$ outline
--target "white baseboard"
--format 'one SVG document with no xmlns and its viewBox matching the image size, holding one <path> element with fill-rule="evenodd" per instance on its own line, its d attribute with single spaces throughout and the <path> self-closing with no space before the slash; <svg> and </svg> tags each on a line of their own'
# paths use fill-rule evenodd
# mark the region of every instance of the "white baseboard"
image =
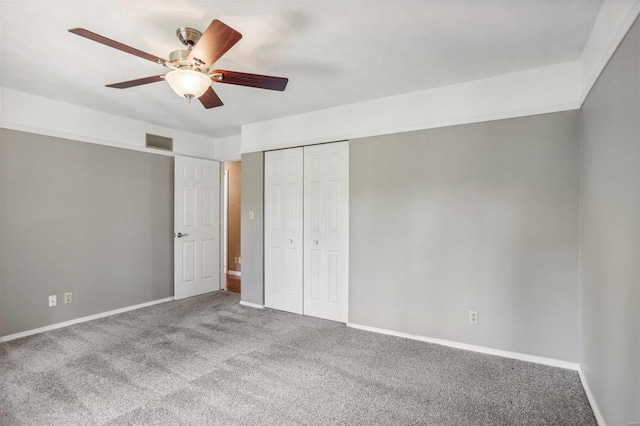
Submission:
<svg viewBox="0 0 640 426">
<path fill-rule="evenodd" d="M 229 275 L 236 276 L 241 276 L 241 272 L 229 270 L 228 269 L 226 273 Z"/>
<path fill-rule="evenodd" d="M 0 342 L 4 342 L 32 335 L 65 327 L 76 324 L 81 323 L 130 311 L 166 302 L 173 301 L 175 297 L 166 298 L 118 309 L 104 312 L 97 314 L 83 317 L 38 328 L 0 337 Z"/>
<path fill-rule="evenodd" d="M 239 304 L 245 306 L 258 309 L 264 309 L 264 305 L 257 304 L 249 302 L 241 301 L 240 300 Z"/>
<path fill-rule="evenodd" d="M 578 370 L 579 364 L 566 361 L 532 355 L 480 346 L 463 343 L 441 339 L 433 338 L 388 330 L 351 323 L 347 323 L 348 328 L 349 327 L 389 335 L 421 341 L 466 350 L 509 358 L 572 370 Z"/>
<path fill-rule="evenodd" d="M 595 417 L 599 426 L 606 426 L 606 423 L 602 415 L 596 402 L 595 398 L 590 389 L 585 375 L 580 365 L 577 370 L 583 387 L 585 391 L 588 400 L 590 404 Z"/>
</svg>

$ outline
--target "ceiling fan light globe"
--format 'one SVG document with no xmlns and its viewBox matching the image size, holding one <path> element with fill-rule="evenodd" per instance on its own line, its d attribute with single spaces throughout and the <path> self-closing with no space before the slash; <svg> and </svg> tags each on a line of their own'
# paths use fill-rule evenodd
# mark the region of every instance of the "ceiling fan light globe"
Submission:
<svg viewBox="0 0 640 426">
<path fill-rule="evenodd" d="M 197 71 L 187 70 L 179 70 L 173 70 L 166 74 L 165 79 L 176 94 L 181 97 L 186 97 L 190 96 L 198 98 L 204 94 L 207 91 L 211 84 L 211 80 L 208 75 Z"/>
</svg>

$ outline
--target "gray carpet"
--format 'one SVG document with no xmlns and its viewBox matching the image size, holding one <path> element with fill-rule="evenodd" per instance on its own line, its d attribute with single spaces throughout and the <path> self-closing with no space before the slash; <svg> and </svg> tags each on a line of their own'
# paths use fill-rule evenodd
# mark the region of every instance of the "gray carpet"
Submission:
<svg viewBox="0 0 640 426">
<path fill-rule="evenodd" d="M 351 329 L 337 323 L 270 310 L 260 310 L 239 306 L 237 294 L 219 293 L 171 302 L 0 344 L 0 425 L 83 424 L 131 425 L 136 424 L 172 425 L 179 424 L 314 424 L 538 425 L 596 425 L 595 420 L 576 372 Z"/>
</svg>

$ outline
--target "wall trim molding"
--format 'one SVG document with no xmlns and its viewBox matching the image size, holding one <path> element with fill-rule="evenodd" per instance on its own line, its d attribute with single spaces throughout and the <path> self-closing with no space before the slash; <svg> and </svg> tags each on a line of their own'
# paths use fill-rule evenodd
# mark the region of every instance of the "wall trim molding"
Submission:
<svg viewBox="0 0 640 426">
<path fill-rule="evenodd" d="M 580 364 L 567 361 L 533 355 L 526 354 L 498 349 L 435 338 L 417 335 L 373 327 L 348 322 L 346 326 L 353 328 L 383 334 L 446 346 L 465 350 L 508 358 L 572 370 L 578 371 Z"/>
<path fill-rule="evenodd" d="M 256 148 L 252 146 L 246 149 L 242 146 L 242 153 L 246 154 L 254 152 L 266 151 L 299 147 L 357 139 L 423 130 L 429 130 L 455 126 L 481 123 L 556 113 L 577 110 L 581 109 L 581 101 L 573 101 L 567 103 L 542 107 L 534 107 L 526 109 L 503 112 L 497 112 L 481 115 L 455 117 L 438 121 L 424 122 L 416 124 L 394 126 L 385 128 L 334 134 L 326 136 L 307 138 L 280 143 L 278 145 L 272 144 L 263 146 Z"/>
<path fill-rule="evenodd" d="M 583 387 L 586 395 L 591 407 L 595 417 L 599 426 L 606 426 L 605 419 L 600 411 L 595 398 L 588 384 L 586 376 L 581 366 L 579 365 L 577 370 Z"/>
<path fill-rule="evenodd" d="M 124 149 L 154 154 L 158 155 L 174 157 L 179 154 L 173 152 L 158 150 L 154 150 L 141 146 L 136 146 L 131 144 L 114 142 L 106 139 L 102 139 L 90 136 L 86 136 L 79 134 L 49 129 L 42 127 L 32 126 L 19 123 L 8 122 L 4 120 L 0 122 L 0 128 L 10 130 L 46 136 L 74 141 L 89 143 L 97 145 L 105 146 Z"/>
<path fill-rule="evenodd" d="M 240 301 L 239 304 L 243 306 L 249 307 L 257 309 L 264 309 L 265 307 L 264 305 L 248 302 L 244 301 Z"/>
<path fill-rule="evenodd" d="M 227 274 L 229 275 L 241 277 L 241 272 L 237 271 L 229 270 L 227 270 Z"/>
<path fill-rule="evenodd" d="M 558 64 L 418 91 L 349 104 L 270 120 L 242 125 L 241 130 L 241 153 L 246 153 L 367 137 L 513 118 L 579 109 L 582 86 L 580 79 L 581 65 L 579 59 Z"/>
<path fill-rule="evenodd" d="M 159 304 L 175 300 L 173 296 L 170 297 L 143 303 L 113 310 L 74 319 L 22 332 L 0 337 L 0 343 L 12 340 L 61 328 L 110 316 Z"/>
<path fill-rule="evenodd" d="M 214 160 L 215 139 L 186 131 L 136 120 L 124 116 L 111 114 L 11 89 L 0 87 L 0 94 L 2 98 L 3 115 L 0 121 L 0 127 L 8 129 L 77 141 L 169 156 L 180 155 Z M 146 132 L 173 138 L 173 153 L 146 148 L 144 138 Z"/>
</svg>

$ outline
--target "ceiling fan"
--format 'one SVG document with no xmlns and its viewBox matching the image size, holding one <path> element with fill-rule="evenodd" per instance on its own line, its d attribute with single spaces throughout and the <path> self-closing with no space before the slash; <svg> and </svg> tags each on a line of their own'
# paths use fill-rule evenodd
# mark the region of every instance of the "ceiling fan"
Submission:
<svg viewBox="0 0 640 426">
<path fill-rule="evenodd" d="M 67 31 L 172 69 L 168 73 L 106 85 L 106 87 L 122 89 L 166 80 L 174 91 L 180 96 L 189 99 L 198 98 L 206 109 L 222 106 L 223 103 L 211 87 L 212 82 L 232 84 L 279 91 L 284 91 L 288 82 L 287 78 L 269 76 L 217 69 L 209 70 L 212 65 L 242 38 L 242 34 L 218 20 L 213 20 L 204 33 L 192 28 L 184 27 L 176 29 L 176 35 L 187 49 L 170 52 L 169 61 L 147 53 L 92 32 L 82 28 L 72 28 Z"/>
</svg>

